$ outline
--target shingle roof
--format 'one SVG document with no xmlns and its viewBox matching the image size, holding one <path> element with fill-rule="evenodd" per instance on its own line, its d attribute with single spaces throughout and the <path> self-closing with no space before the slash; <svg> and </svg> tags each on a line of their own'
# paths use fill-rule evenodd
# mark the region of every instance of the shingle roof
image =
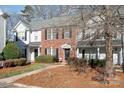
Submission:
<svg viewBox="0 0 124 93">
<path fill-rule="evenodd" d="M 78 16 L 63 16 L 59 17 L 55 17 L 51 19 L 47 20 L 37 20 L 39 19 L 35 20 L 37 19 L 33 20 L 32 20 L 31 24 L 31 28 L 32 30 L 36 30 L 44 28 L 53 27 L 62 26 L 75 25 L 79 23 L 80 19 L 80 17 Z"/>
<path fill-rule="evenodd" d="M 41 42 L 30 42 L 29 45 L 31 47 L 36 47 L 40 46 Z"/>
<path fill-rule="evenodd" d="M 80 41 L 78 42 L 77 47 L 85 47 L 83 48 L 88 47 L 104 47 L 105 45 L 105 40 L 98 40 L 94 41 Z M 112 43 L 113 46 L 121 46 L 122 45 L 121 40 L 113 40 Z"/>
</svg>

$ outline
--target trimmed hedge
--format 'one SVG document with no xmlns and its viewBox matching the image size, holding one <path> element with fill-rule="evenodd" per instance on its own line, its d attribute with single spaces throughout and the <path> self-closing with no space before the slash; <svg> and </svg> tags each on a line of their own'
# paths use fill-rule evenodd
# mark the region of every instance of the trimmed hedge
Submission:
<svg viewBox="0 0 124 93">
<path fill-rule="evenodd" d="M 35 62 L 41 63 L 39 62 L 44 63 L 52 63 L 57 61 L 57 60 L 54 56 L 48 55 L 39 55 L 41 56 L 37 56 L 35 59 Z"/>
<path fill-rule="evenodd" d="M 15 43 L 8 43 L 4 49 L 3 50 L 3 55 L 5 59 L 16 59 L 20 57 L 20 50 Z"/>
<path fill-rule="evenodd" d="M 25 58 L 21 58 L 19 59 L 11 59 L 4 61 L 4 67 L 9 67 L 22 66 L 26 65 L 26 59 Z"/>
</svg>

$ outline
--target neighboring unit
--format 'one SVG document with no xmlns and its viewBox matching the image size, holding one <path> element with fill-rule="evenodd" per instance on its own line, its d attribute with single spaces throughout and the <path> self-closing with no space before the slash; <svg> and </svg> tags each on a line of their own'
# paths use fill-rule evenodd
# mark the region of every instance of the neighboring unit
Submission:
<svg viewBox="0 0 124 93">
<path fill-rule="evenodd" d="M 4 13 L 0 11 L 0 53 L 2 53 L 2 51 L 6 44 L 6 18 L 4 17 Z"/>
<path fill-rule="evenodd" d="M 77 18 L 73 16 L 64 16 L 60 17 L 56 17 L 48 20 L 45 20 L 41 22 L 36 22 L 35 20 L 34 24 L 36 25 L 32 24 L 32 29 L 39 29 L 37 28 L 41 29 L 42 35 L 41 44 L 42 48 L 41 51 L 41 55 L 51 55 L 56 57 L 60 60 L 58 61 L 65 61 L 67 58 L 72 57 L 76 57 L 76 53 L 77 39 L 76 41 L 77 37 L 76 36 L 79 29 L 79 26 L 78 28 L 77 24 L 79 21 L 78 16 Z"/>
<path fill-rule="evenodd" d="M 29 24 L 23 21 L 19 21 L 16 25 L 12 30 L 14 33 L 14 40 L 20 49 L 21 51 L 21 57 L 26 57 L 28 61 L 33 62 L 36 56 L 40 55 L 40 51 L 39 53 L 40 49 L 41 35 L 41 31 L 31 31 L 29 30 L 30 28 Z"/>
</svg>

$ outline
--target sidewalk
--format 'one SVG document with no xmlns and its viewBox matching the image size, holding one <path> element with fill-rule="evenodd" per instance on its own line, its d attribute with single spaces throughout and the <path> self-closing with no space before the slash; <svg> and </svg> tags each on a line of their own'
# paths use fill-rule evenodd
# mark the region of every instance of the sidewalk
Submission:
<svg viewBox="0 0 124 93">
<path fill-rule="evenodd" d="M 48 66 L 48 67 L 42 68 L 34 71 L 28 72 L 27 73 L 24 73 L 19 75 L 13 76 L 8 78 L 0 79 L 0 87 L 5 87 L 9 85 L 13 85 L 13 82 L 19 79 L 25 77 L 25 76 L 29 76 L 33 74 L 35 74 L 48 69 L 47 69 L 56 68 L 56 67 L 64 66 L 65 64 L 60 64 L 60 65 L 52 65 L 52 66 Z M 21 84 L 15 84 L 15 86 L 19 87 L 18 86 L 21 87 Z M 22 86 L 29 87 L 25 85 L 22 85 Z M 32 85 L 31 87 L 33 87 Z M 29 86 L 30 87 L 30 86 Z M 35 87 L 35 86 L 34 87 Z"/>
</svg>

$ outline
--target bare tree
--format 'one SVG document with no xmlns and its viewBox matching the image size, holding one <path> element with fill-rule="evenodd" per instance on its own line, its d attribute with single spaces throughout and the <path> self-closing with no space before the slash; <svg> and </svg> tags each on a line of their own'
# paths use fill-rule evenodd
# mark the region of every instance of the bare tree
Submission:
<svg viewBox="0 0 124 93">
<path fill-rule="evenodd" d="M 108 77 L 112 77 L 113 75 L 113 64 L 112 59 L 113 59 L 112 57 L 113 53 L 112 38 L 115 32 L 117 32 L 121 33 L 123 31 L 121 30 L 120 32 L 121 27 L 119 28 L 117 27 L 121 25 L 120 14 L 119 16 L 118 10 L 122 7 L 123 9 L 123 6 L 79 6 L 80 7 L 76 8 L 79 15 L 80 14 L 81 19 L 84 24 L 84 27 L 83 25 L 85 32 L 87 28 L 88 29 L 92 29 L 94 28 L 96 29 L 95 33 L 92 34 L 88 37 L 90 38 L 89 41 L 87 39 L 87 43 L 93 43 L 96 39 L 96 37 L 101 35 L 101 36 L 105 37 L 105 41 L 106 63 L 105 70 L 106 68 L 105 72 Z M 90 24 L 88 24 L 89 20 L 92 21 Z M 84 38 L 82 39 L 86 39 L 88 38 Z M 102 32 L 101 30 L 102 28 Z"/>
</svg>

